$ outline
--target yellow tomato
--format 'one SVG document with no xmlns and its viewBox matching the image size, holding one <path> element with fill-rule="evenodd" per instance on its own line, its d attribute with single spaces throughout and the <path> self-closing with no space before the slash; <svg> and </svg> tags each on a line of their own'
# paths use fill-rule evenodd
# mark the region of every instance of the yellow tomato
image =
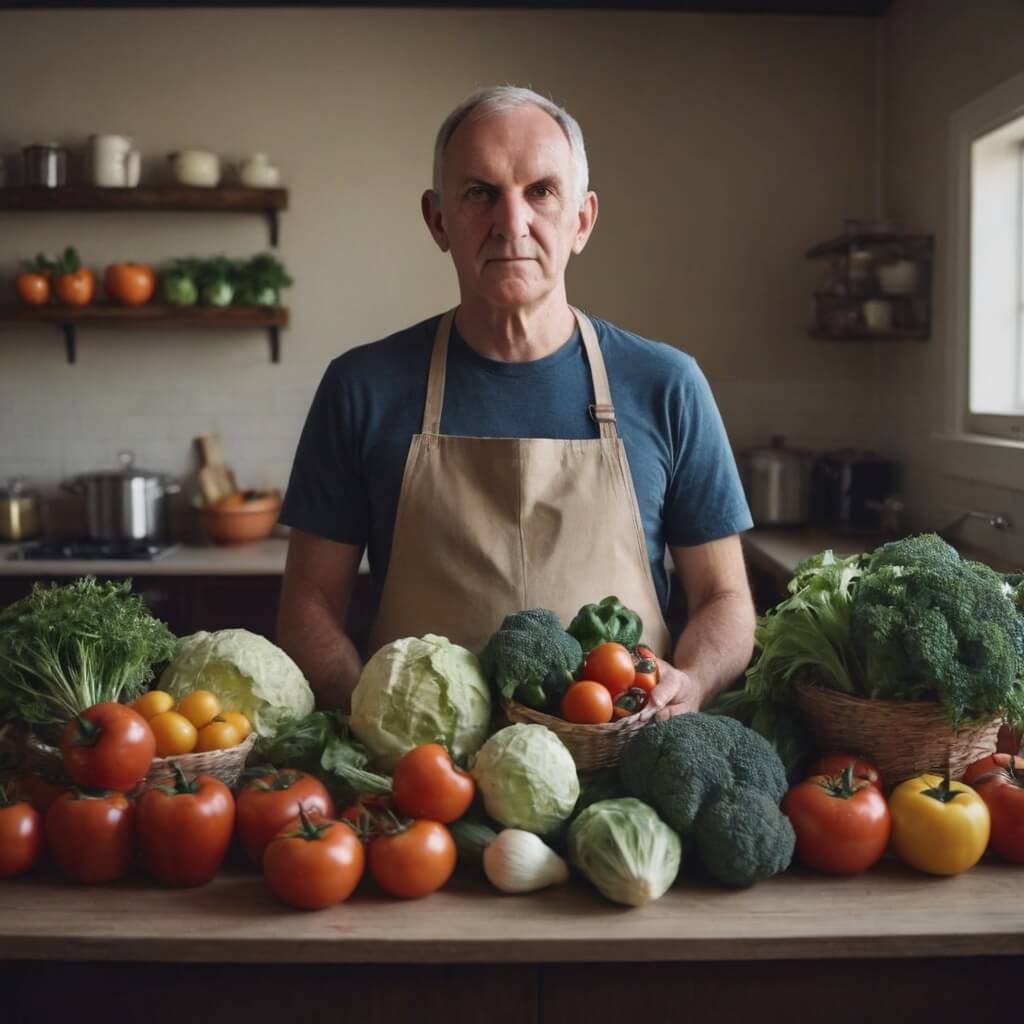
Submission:
<svg viewBox="0 0 1024 1024">
<path fill-rule="evenodd" d="M 902 861 L 919 870 L 938 875 L 954 875 L 972 868 L 986 851 L 990 833 L 990 816 L 986 804 L 974 790 L 962 783 L 953 781 L 947 785 L 940 775 L 924 774 L 899 784 L 890 796 L 893 847 Z"/>
<path fill-rule="evenodd" d="M 173 709 L 175 701 L 171 695 L 163 691 L 154 690 L 145 693 L 131 703 L 131 707 L 148 721 L 156 715 Z"/>
<path fill-rule="evenodd" d="M 224 749 L 235 746 L 243 740 L 237 727 L 227 721 L 213 721 L 199 730 L 195 748 L 195 752 L 200 752 Z"/>
<path fill-rule="evenodd" d="M 215 694 L 209 691 L 198 690 L 189 693 L 178 701 L 177 712 L 186 717 L 197 729 L 201 729 L 213 720 L 221 711 L 221 703 Z"/>
<path fill-rule="evenodd" d="M 189 753 L 194 749 L 197 739 L 197 728 L 183 715 L 174 711 L 165 711 L 154 716 L 148 723 L 156 739 L 156 755 L 161 757 L 174 756 Z"/>
<path fill-rule="evenodd" d="M 250 735 L 252 731 L 252 727 L 250 722 L 246 716 L 239 712 L 233 711 L 223 711 L 217 718 L 217 720 L 226 722 L 234 726 L 238 731 L 240 735 L 240 742 Z"/>
</svg>

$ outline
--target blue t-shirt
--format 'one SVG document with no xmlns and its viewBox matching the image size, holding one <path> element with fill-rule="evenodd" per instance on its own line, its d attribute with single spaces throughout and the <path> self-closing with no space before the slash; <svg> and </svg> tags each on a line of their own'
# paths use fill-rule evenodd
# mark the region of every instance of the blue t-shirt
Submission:
<svg viewBox="0 0 1024 1024">
<path fill-rule="evenodd" d="M 404 468 L 412 437 L 421 430 L 431 352 L 439 315 L 374 343 L 351 349 L 330 362 L 315 396 L 299 442 L 280 522 L 330 540 L 368 548 L 374 599 L 379 599 L 387 569 Z M 618 430 L 622 437 L 635 487 L 657 594 L 664 613 L 668 603 L 669 583 L 664 564 L 665 546 L 692 546 L 750 529 L 752 522 L 723 424 L 706 379 L 693 358 L 672 346 L 650 341 L 591 315 L 606 366 Z M 587 412 L 594 399 L 590 371 L 578 327 L 570 341 L 548 356 L 530 362 L 503 362 L 486 358 L 468 346 L 452 324 L 440 433 L 460 436 L 583 439 L 599 437 L 599 428 Z"/>
</svg>

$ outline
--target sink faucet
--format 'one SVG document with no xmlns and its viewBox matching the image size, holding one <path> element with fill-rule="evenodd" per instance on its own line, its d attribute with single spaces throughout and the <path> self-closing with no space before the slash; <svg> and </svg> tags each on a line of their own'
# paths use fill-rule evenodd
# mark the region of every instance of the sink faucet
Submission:
<svg viewBox="0 0 1024 1024">
<path fill-rule="evenodd" d="M 992 528 L 999 531 L 1010 531 L 1013 527 L 1013 522 L 1011 518 L 998 513 L 974 510 L 964 510 L 958 514 L 943 527 L 936 531 L 939 536 L 948 541 L 953 532 L 968 519 L 979 519 L 985 521 Z"/>
</svg>

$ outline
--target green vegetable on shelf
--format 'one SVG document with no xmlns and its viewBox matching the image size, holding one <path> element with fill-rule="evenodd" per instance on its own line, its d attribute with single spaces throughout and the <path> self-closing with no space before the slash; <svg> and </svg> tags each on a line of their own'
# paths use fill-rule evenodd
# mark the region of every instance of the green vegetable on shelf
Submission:
<svg viewBox="0 0 1024 1024">
<path fill-rule="evenodd" d="M 616 596 L 608 596 L 598 603 L 585 605 L 574 618 L 566 631 L 578 640 L 585 654 L 601 643 L 612 642 L 621 644 L 632 652 L 641 641 L 643 626 L 641 618 L 621 603 Z"/>
</svg>

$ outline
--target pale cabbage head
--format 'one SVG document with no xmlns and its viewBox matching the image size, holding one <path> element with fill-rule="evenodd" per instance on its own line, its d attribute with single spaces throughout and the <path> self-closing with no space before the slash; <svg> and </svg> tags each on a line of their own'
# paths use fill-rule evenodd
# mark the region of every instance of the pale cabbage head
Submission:
<svg viewBox="0 0 1024 1024">
<path fill-rule="evenodd" d="M 579 796 L 579 783 L 575 763 L 569 751 L 556 734 L 544 726 L 535 724 L 516 724 L 503 729 L 491 736 L 479 751 L 471 770 L 483 799 L 487 814 L 507 827 L 517 828 L 543 835 L 549 833 L 569 817 Z"/>
<path fill-rule="evenodd" d="M 490 688 L 474 653 L 439 636 L 428 634 L 421 638 L 401 638 L 381 647 L 366 663 L 353 693 L 350 726 L 354 735 L 368 750 L 375 766 L 389 773 L 404 754 L 419 744 L 440 742 L 456 760 L 477 752 L 489 732 L 492 709 Z"/>
<path fill-rule="evenodd" d="M 210 690 L 218 696 L 224 709 L 241 712 L 249 719 L 255 732 L 261 737 L 272 738 L 285 721 L 310 714 L 314 709 L 314 696 L 301 670 L 287 654 L 264 637 L 242 629 L 227 629 L 214 632 L 201 631 L 179 640 L 174 658 L 160 677 L 158 687 L 179 698 L 194 690 Z"/>
<path fill-rule="evenodd" d="M 569 853 L 571 862 L 610 900 L 631 906 L 638 906 L 661 897 L 674 881 L 679 869 L 682 850 L 679 836 L 646 804 L 634 798 L 622 798 L 596 802 L 586 808 L 572 823 L 569 833 Z"/>
</svg>

